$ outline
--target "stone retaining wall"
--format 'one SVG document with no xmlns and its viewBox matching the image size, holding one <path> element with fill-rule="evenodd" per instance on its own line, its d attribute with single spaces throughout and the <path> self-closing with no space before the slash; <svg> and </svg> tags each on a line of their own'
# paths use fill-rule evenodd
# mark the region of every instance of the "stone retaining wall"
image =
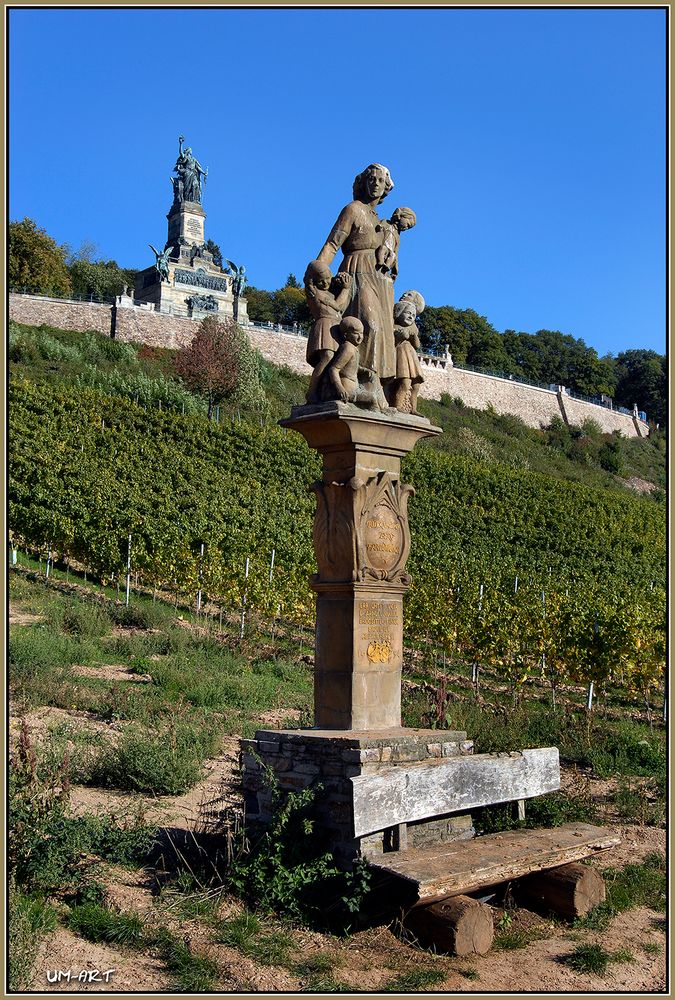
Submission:
<svg viewBox="0 0 675 1000">
<path fill-rule="evenodd" d="M 538 428 L 548 426 L 555 415 L 572 425 L 579 425 L 592 417 L 606 434 L 618 429 L 625 437 L 648 436 L 648 424 L 629 415 L 571 397 L 566 394 L 494 376 L 453 367 L 441 358 L 436 361 L 423 360 L 422 369 L 425 379 L 420 396 L 439 399 L 443 393 L 460 398 L 469 408 L 484 409 L 491 405 L 498 413 L 518 416 L 530 427 Z M 86 303 L 9 293 L 10 319 L 33 325 L 47 324 L 61 329 L 93 330 L 113 336 L 119 340 L 173 348 L 179 348 L 189 343 L 195 333 L 196 323 L 191 319 L 157 313 L 145 306 Z M 300 374 L 309 374 L 311 370 L 305 359 L 307 338 L 271 329 L 246 327 L 250 341 L 269 362 L 289 367 Z"/>
<path fill-rule="evenodd" d="M 20 323 L 38 326 L 44 324 L 60 329 L 66 329 L 82 332 L 90 330 L 110 335 L 111 331 L 111 304 L 90 303 L 9 293 L 9 307 L 10 319 Z"/>
</svg>

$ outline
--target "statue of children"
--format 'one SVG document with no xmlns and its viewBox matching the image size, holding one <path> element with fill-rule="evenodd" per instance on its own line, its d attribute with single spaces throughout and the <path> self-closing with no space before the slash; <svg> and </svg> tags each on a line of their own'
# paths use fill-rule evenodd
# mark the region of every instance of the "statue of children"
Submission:
<svg viewBox="0 0 675 1000">
<path fill-rule="evenodd" d="M 306 359 L 313 369 L 307 396 L 307 403 L 320 402 L 320 387 L 324 371 L 338 349 L 337 328 L 343 313 L 350 300 L 351 288 L 351 275 L 341 271 L 334 279 L 328 265 L 313 260 L 308 266 L 304 278 L 306 299 L 314 321 L 306 349 Z"/>
<path fill-rule="evenodd" d="M 364 332 L 363 324 L 357 317 L 346 317 L 340 322 L 339 331 L 342 342 L 338 350 L 326 368 L 326 390 L 332 398 L 336 398 L 344 402 L 351 402 L 369 409 L 376 409 L 386 413 L 390 411 L 377 373 L 359 364 L 359 347 L 363 340 Z M 368 384 L 364 384 L 359 379 L 363 379 Z"/>
<path fill-rule="evenodd" d="M 416 405 L 419 389 L 424 380 L 421 373 L 417 351 L 420 347 L 419 332 L 415 321 L 417 314 L 416 303 L 411 298 L 399 300 L 394 306 L 394 333 L 396 348 L 396 377 L 392 385 L 390 400 L 397 410 L 401 412 L 417 413 Z"/>
<path fill-rule="evenodd" d="M 377 229 L 383 234 L 382 242 L 375 252 L 377 269 L 389 274 L 393 282 L 398 274 L 398 252 L 400 244 L 400 233 L 413 227 L 416 223 L 416 214 L 412 209 L 405 207 L 398 207 L 393 213 L 390 219 L 380 223 Z"/>
</svg>

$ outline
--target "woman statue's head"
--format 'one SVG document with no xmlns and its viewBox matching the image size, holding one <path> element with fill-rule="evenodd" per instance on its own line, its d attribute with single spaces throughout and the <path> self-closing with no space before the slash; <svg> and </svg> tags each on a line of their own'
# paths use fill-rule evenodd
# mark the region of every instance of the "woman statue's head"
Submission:
<svg viewBox="0 0 675 1000">
<path fill-rule="evenodd" d="M 388 168 L 380 164 L 372 163 L 354 178 L 353 189 L 353 199 L 370 202 L 376 199 L 379 205 L 394 187 Z"/>
</svg>

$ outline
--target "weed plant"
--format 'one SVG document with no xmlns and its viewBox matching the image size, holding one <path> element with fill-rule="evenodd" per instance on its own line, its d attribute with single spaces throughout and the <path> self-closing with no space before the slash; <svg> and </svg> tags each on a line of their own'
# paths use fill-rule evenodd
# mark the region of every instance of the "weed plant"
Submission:
<svg viewBox="0 0 675 1000">
<path fill-rule="evenodd" d="M 625 962 L 634 962 L 633 954 L 626 950 L 618 950 L 614 952 L 607 951 L 600 944 L 584 944 L 579 946 L 569 955 L 564 957 L 564 962 L 577 972 L 582 973 L 589 973 L 599 976 L 604 975 L 610 963 Z"/>
<path fill-rule="evenodd" d="M 41 897 L 23 893 L 17 886 L 14 879 L 10 879 L 7 902 L 8 906 L 8 919 L 11 932 L 8 939 L 9 945 L 9 962 L 8 985 L 11 993 L 29 990 L 33 966 L 42 937 L 54 929 L 57 924 L 57 916 L 54 908 Z"/>
<path fill-rule="evenodd" d="M 134 725 L 124 730 L 116 745 L 107 745 L 92 764 L 89 774 L 84 776 L 87 783 L 107 787 L 160 794 L 179 795 L 192 787 L 202 778 L 205 759 L 216 754 L 220 736 L 214 726 L 206 728 L 182 721 L 175 721 L 156 731 L 150 731 Z"/>
<path fill-rule="evenodd" d="M 384 992 L 391 993 L 414 993 L 429 989 L 440 984 L 447 978 L 447 973 L 441 968 L 427 968 L 421 967 L 398 975 L 379 988 Z"/>
</svg>

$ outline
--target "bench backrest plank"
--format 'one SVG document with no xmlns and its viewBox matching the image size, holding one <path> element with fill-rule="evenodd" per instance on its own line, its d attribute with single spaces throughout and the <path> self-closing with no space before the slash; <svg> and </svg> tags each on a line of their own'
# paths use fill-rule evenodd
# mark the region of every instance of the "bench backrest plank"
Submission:
<svg viewBox="0 0 675 1000">
<path fill-rule="evenodd" d="M 400 824 L 499 803 L 535 797 L 560 788 L 559 754 L 557 748 L 538 748 L 508 753 L 472 755 L 445 759 L 428 763 L 386 768 L 352 778 L 353 796 L 354 836 L 360 836 Z"/>
</svg>

